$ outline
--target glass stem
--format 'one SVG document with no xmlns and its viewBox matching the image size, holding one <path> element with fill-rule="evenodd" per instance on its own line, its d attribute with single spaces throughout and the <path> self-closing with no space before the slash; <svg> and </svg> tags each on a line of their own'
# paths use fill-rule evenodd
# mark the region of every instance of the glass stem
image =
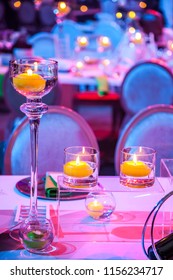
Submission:
<svg viewBox="0 0 173 280">
<path fill-rule="evenodd" d="M 33 100 L 27 99 L 27 103 L 22 104 L 20 107 L 21 111 L 25 113 L 29 120 L 30 125 L 30 129 L 31 149 L 31 174 L 30 195 L 30 206 L 29 219 L 32 220 L 36 220 L 38 215 L 37 214 L 37 198 L 38 178 L 38 130 L 40 122 L 40 119 L 44 113 L 46 113 L 48 109 L 47 105 L 41 102 L 41 99 L 37 99 Z"/>
<path fill-rule="evenodd" d="M 30 219 L 34 219 L 37 218 L 37 196 L 38 178 L 38 129 L 40 121 L 40 118 L 36 118 L 38 119 L 29 119 L 30 127 L 31 146 L 31 177 L 30 196 L 30 210 L 29 217 Z"/>
</svg>

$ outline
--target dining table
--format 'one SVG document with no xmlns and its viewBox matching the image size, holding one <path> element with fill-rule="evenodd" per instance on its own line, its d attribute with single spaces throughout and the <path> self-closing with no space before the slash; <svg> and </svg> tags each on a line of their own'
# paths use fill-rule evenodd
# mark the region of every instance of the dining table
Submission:
<svg viewBox="0 0 173 280">
<path fill-rule="evenodd" d="M 152 187 L 144 188 L 130 188 L 120 184 L 119 176 L 99 176 L 98 181 L 103 190 L 113 195 L 116 206 L 109 218 L 99 219 L 95 219 L 87 213 L 85 204 L 88 193 L 95 191 L 92 189 L 84 192 L 82 197 L 65 199 L 58 200 L 38 197 L 38 209 L 42 207 L 46 209 L 45 215 L 52 221 L 55 231 L 54 239 L 50 250 L 45 253 L 34 254 L 25 250 L 20 241 L 18 235 L 18 229 L 20 225 L 20 212 L 22 207 L 29 207 L 30 201 L 30 196 L 18 188 L 19 183 L 25 181 L 28 176 L 6 175 L 0 175 L 0 260 L 77 260 L 148 260 L 142 246 L 142 233 L 145 222 L 150 212 L 159 200 L 172 190 L 172 183 L 168 177 L 157 177 Z M 170 228 L 172 197 L 166 203 L 159 211 L 157 220 L 155 222 L 155 238 L 159 239 L 169 232 Z M 146 232 L 145 241 L 146 249 L 151 245 L 150 230 L 150 223 Z M 53 177 L 58 179 L 62 174 L 54 172 Z"/>
</svg>

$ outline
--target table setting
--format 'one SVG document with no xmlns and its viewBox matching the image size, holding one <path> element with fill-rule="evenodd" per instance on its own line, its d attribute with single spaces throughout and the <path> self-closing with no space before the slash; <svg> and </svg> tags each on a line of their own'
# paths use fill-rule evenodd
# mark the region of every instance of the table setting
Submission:
<svg viewBox="0 0 173 280">
<path fill-rule="evenodd" d="M 108 258 L 134 258 L 146 259 L 146 255 L 142 248 L 141 243 L 144 225 L 158 201 L 164 197 L 169 198 L 172 194 L 167 194 L 171 187 L 169 180 L 165 185 L 162 179 L 155 177 L 155 160 L 157 152 L 149 147 L 125 147 L 121 152 L 120 173 L 118 177 L 99 177 L 99 168 L 100 158 L 99 151 L 92 147 L 80 146 L 67 147 L 64 151 L 64 161 L 62 174 L 49 172 L 39 177 L 38 170 L 38 140 L 39 126 L 42 115 L 46 113 L 48 109 L 47 105 L 42 102 L 42 97 L 50 92 L 57 80 L 58 70 L 58 64 L 56 60 L 35 58 L 28 58 L 18 60 L 11 60 L 9 68 L 12 85 L 22 95 L 26 97 L 26 103 L 22 104 L 20 110 L 27 115 L 30 126 L 31 156 L 31 174 L 22 178 L 18 176 L 1 176 L 0 180 L 1 218 L 1 238 L 6 240 L 7 249 L 3 245 L 0 251 L 0 258 L 38 258 L 87 258 L 91 259 L 104 258 L 104 253 L 95 252 L 95 257 L 92 250 L 86 252 L 81 249 L 89 244 L 90 249 L 94 243 L 102 243 L 102 250 L 108 253 Z M 165 236 L 170 236 L 172 229 L 170 222 L 172 215 L 170 203 L 168 208 L 163 206 L 163 210 L 159 213 L 154 235 L 154 224 L 152 224 L 152 235 L 151 240 L 153 245 L 155 239 L 160 240 Z M 147 231 L 146 244 L 150 245 L 150 235 Z M 154 246 L 156 260 L 160 257 Z M 111 256 L 111 246 L 115 246 Z M 126 257 L 124 255 L 126 248 L 128 251 Z M 130 252 L 133 245 L 136 249 Z M 121 245 L 117 251 L 117 244 Z M 121 256 L 121 248 L 123 253 Z"/>
<path fill-rule="evenodd" d="M 48 171 L 44 177 L 39 178 L 35 186 L 37 194 L 33 200 L 32 193 L 33 189 L 28 187 L 28 184 L 32 184 L 31 177 L 21 176 L 0 176 L 1 224 L 1 238 L 6 241 L 0 249 L 0 259 L 111 259 L 148 259 L 142 248 L 142 234 L 144 225 L 150 212 L 160 199 L 169 193 L 172 187 L 168 177 L 155 178 L 155 151 L 145 147 L 126 147 L 122 152 L 122 159 L 120 167 L 120 176 L 99 176 L 99 153 L 91 147 L 72 146 L 67 148 L 64 152 L 64 164 L 62 173 Z M 165 235 L 169 235 L 172 229 L 170 224 L 171 212 L 171 202 L 159 212 L 155 226 L 154 239 L 161 240 Z M 149 248 L 151 244 L 149 228 L 145 234 L 145 245 Z M 25 184 L 31 193 L 23 191 L 20 185 Z M 45 193 L 45 197 L 40 196 L 40 188 Z M 34 210 L 31 208 L 34 200 Z M 164 174 L 165 164 L 162 168 Z M 39 221 L 44 221 L 43 225 Z"/>
</svg>

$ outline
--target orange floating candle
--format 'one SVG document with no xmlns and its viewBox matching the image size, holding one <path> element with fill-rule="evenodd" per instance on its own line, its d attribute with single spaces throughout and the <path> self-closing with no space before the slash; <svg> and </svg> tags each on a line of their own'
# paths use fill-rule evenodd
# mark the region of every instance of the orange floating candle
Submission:
<svg viewBox="0 0 173 280">
<path fill-rule="evenodd" d="M 20 92 L 25 95 L 25 94 L 33 92 L 39 92 L 43 90 L 45 88 L 46 82 L 39 74 L 33 73 L 31 69 L 28 69 L 26 73 L 22 73 L 13 78 L 13 84 L 16 90 Z"/>
<path fill-rule="evenodd" d="M 76 177 L 80 178 L 85 177 L 87 177 L 93 174 L 93 170 L 90 165 L 86 162 L 84 161 L 80 161 L 79 155 L 76 160 L 67 162 L 68 163 L 64 164 L 64 174 L 68 176 Z"/>
<path fill-rule="evenodd" d="M 131 161 L 124 161 L 121 165 L 120 167 L 121 173 L 127 176 L 138 177 L 143 177 L 148 176 L 151 172 L 151 170 L 149 166 L 143 162 L 141 161 L 137 161 L 136 159 L 136 155 L 134 155 L 134 159 Z"/>
<path fill-rule="evenodd" d="M 95 219 L 97 219 L 103 214 L 104 210 L 104 205 L 98 201 L 96 200 L 92 201 L 87 204 L 87 210 L 89 215 Z"/>
</svg>

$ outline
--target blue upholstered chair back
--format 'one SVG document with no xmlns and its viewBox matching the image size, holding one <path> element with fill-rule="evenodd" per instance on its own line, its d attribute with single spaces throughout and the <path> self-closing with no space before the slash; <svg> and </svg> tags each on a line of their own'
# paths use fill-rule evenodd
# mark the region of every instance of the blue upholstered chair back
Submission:
<svg viewBox="0 0 173 280">
<path fill-rule="evenodd" d="M 120 162 L 120 155 L 121 151 L 124 147 L 133 146 L 147 146 L 156 149 L 156 175 L 159 176 L 160 174 L 160 162 L 161 158 L 173 158 L 173 106 L 169 105 L 154 105 L 146 108 L 142 110 L 131 119 L 126 125 L 122 131 L 120 138 L 119 138 L 116 146 L 114 158 L 116 174 L 119 174 Z"/>
<path fill-rule="evenodd" d="M 173 76 L 170 70 L 165 66 L 155 62 L 147 61 L 137 64 L 130 69 L 127 73 L 122 84 L 121 91 L 121 104 L 125 112 L 125 116 L 124 123 L 126 123 L 129 118 L 148 106 L 158 104 L 169 104 L 167 105 L 173 104 Z"/>
<path fill-rule="evenodd" d="M 47 172 L 45 171 L 55 171 L 57 172 L 62 171 L 63 167 L 64 153 L 64 148 L 77 145 L 82 146 L 91 146 L 99 150 L 98 144 L 95 136 L 89 125 L 87 123 L 80 115 L 68 108 L 59 106 L 50 106 L 48 112 L 41 118 L 39 130 L 39 134 L 38 165 L 38 172 L 41 176 Z M 10 138 L 6 148 L 4 160 L 4 174 L 11 174 L 26 175 L 30 174 L 30 132 L 28 120 L 25 116 L 19 125 L 16 129 L 15 129 Z"/>
<path fill-rule="evenodd" d="M 45 58 L 50 58 L 57 57 L 58 53 L 58 47 L 59 45 L 58 40 L 56 36 L 48 32 L 40 32 L 38 33 L 37 33 L 28 38 L 28 43 L 32 45 L 33 51 L 33 55 L 36 56 Z"/>
<path fill-rule="evenodd" d="M 75 44 L 76 46 L 76 40 L 78 36 L 83 36 L 83 32 L 80 27 L 78 23 L 72 20 L 66 19 L 65 19 L 62 24 L 62 26 L 58 25 L 60 24 L 55 24 L 51 31 L 51 33 L 55 35 L 58 39 L 60 43 L 60 47 L 62 44 L 66 50 L 66 57 L 70 57 L 69 56 L 74 54 Z M 67 45 L 64 45 L 65 43 Z"/>
</svg>

